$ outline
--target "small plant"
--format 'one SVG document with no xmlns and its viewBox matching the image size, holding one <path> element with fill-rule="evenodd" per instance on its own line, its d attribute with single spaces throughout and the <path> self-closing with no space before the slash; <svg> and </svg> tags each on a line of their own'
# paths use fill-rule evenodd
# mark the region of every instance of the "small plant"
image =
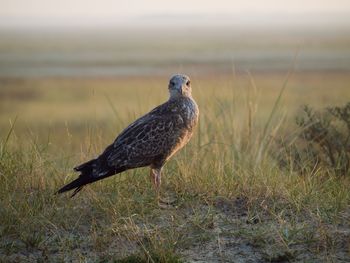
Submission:
<svg viewBox="0 0 350 263">
<path fill-rule="evenodd" d="M 350 169 L 350 102 L 342 107 L 333 107 L 327 108 L 321 111 L 316 111 L 307 105 L 303 107 L 302 115 L 296 118 L 296 123 L 301 130 L 293 141 L 288 143 L 284 142 L 282 146 L 284 154 L 279 157 L 280 165 L 304 172 L 316 171 L 318 167 L 327 168 L 333 170 L 336 175 L 349 175 Z"/>
</svg>

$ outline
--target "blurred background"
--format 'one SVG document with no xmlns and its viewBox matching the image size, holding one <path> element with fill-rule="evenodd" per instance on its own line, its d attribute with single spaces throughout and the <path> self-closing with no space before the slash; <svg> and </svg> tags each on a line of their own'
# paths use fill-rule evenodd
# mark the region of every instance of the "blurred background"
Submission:
<svg viewBox="0 0 350 263">
<path fill-rule="evenodd" d="M 189 74 L 194 81 L 194 91 L 197 97 L 211 98 L 234 87 L 260 89 L 262 95 L 271 94 L 270 99 L 263 96 L 262 103 L 268 105 L 273 101 L 284 82 L 288 71 L 294 72 L 288 83 L 286 111 L 291 114 L 303 103 L 310 103 L 316 106 L 345 103 L 350 95 L 350 2 L 346 0 L 280 1 L 276 0 L 256 1 L 209 0 L 168 2 L 159 0 L 145 1 L 79 0 L 71 1 L 33 0 L 29 1 L 13 0 L 1 0 L 0 17 L 0 125 L 2 133 L 6 133 L 13 120 L 18 117 L 18 128 L 39 130 L 54 127 L 78 126 L 82 128 L 85 124 L 98 121 L 107 122 L 116 111 L 128 120 L 148 110 L 154 105 L 165 100 L 167 96 L 167 82 L 170 75 L 179 72 Z"/>
<path fill-rule="evenodd" d="M 295 55 L 299 53 L 297 68 L 301 70 L 349 70 L 350 64 L 349 40 L 350 26 L 350 2 L 345 0 L 301 1 L 286 1 L 268 0 L 263 2 L 253 1 L 191 1 L 179 0 L 174 3 L 155 0 L 145 2 L 133 0 L 129 1 L 96 0 L 88 1 L 77 0 L 47 1 L 42 0 L 22 1 L 18 0 L 10 1 L 2 0 L 0 15 L 1 42 L 0 51 L 0 77 L 77 76 L 113 76 L 167 75 L 177 71 L 183 71 L 189 74 L 222 73 L 231 72 L 233 67 L 240 71 L 252 70 L 261 71 L 285 71 L 289 69 Z"/>
</svg>

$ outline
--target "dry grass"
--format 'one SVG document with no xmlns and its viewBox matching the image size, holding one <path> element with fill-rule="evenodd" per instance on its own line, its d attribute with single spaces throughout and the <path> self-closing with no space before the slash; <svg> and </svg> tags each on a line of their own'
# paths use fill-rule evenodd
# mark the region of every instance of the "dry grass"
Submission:
<svg viewBox="0 0 350 263">
<path fill-rule="evenodd" d="M 156 262 L 178 262 L 184 260 L 249 260 L 253 262 L 312 261 L 345 262 L 350 256 L 349 206 L 350 202 L 350 178 L 336 178 L 330 171 L 316 170 L 302 176 L 292 169 L 282 171 L 270 154 L 274 146 L 274 140 L 297 131 L 293 124 L 300 105 L 307 103 L 316 108 L 343 104 L 349 100 L 350 75 L 346 73 L 310 73 L 297 73 L 289 79 L 288 86 L 274 111 L 273 106 L 286 77 L 280 74 L 248 74 L 213 76 L 193 76 L 194 96 L 201 110 L 200 123 L 193 141 L 167 164 L 164 173 L 163 195 L 175 195 L 177 200 L 175 208 L 164 210 L 159 208 L 145 169 L 130 171 L 88 186 L 74 199 L 52 195 L 62 184 L 74 178 L 71 167 L 96 155 L 131 121 L 166 99 L 166 78 L 74 79 L 1 79 L 0 114 L 1 139 L 0 152 L 0 233 L 1 237 L 0 252 L 2 261 L 67 261 Z M 9 120 L 13 123 L 17 115 L 17 120 L 12 132 Z"/>
</svg>

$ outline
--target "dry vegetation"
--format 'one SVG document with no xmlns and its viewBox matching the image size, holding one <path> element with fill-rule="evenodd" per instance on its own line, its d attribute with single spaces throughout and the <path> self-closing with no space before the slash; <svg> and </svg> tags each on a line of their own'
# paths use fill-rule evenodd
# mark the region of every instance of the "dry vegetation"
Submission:
<svg viewBox="0 0 350 263">
<path fill-rule="evenodd" d="M 169 262 L 196 261 L 267 262 L 348 262 L 350 255 L 350 175 L 336 176 L 332 170 L 320 167 L 301 173 L 292 166 L 281 168 L 275 155 L 280 149 L 277 142 L 286 138 L 296 138 L 301 130 L 294 122 L 302 104 L 308 104 L 317 109 L 334 105 L 343 106 L 350 98 L 350 75 L 346 73 L 297 72 L 289 78 L 282 96 L 278 99 L 285 80 L 285 75 L 271 73 L 204 76 L 192 76 L 194 94 L 201 111 L 199 128 L 190 144 L 166 165 L 161 195 L 177 197 L 173 208 L 161 209 L 157 204 L 146 169 L 133 170 L 86 187 L 75 199 L 54 195 L 55 190 L 75 176 L 71 167 L 96 155 L 131 121 L 167 98 L 166 79 L 153 77 L 89 79 L 83 78 L 0 79 L 0 102 L 0 215 L 0 260 L 6 262 L 32 261 L 43 262 Z"/>
</svg>

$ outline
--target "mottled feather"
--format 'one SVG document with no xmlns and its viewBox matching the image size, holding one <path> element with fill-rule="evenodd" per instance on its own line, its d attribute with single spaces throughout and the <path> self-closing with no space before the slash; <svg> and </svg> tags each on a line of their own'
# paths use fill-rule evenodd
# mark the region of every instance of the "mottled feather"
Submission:
<svg viewBox="0 0 350 263">
<path fill-rule="evenodd" d="M 139 167 L 149 166 L 160 169 L 170 157 L 185 145 L 189 140 L 198 121 L 198 107 L 191 95 L 191 90 L 189 78 L 184 75 L 174 75 L 169 82 L 170 99 L 166 102 L 158 106 L 148 113 L 135 121 L 126 128 L 122 132 L 111 145 L 110 144 L 100 156 L 74 168 L 74 169 L 82 174 L 76 180 L 60 189 L 59 193 L 77 188 L 73 195 L 80 191 L 83 185 L 96 181 L 126 170 Z"/>
</svg>

